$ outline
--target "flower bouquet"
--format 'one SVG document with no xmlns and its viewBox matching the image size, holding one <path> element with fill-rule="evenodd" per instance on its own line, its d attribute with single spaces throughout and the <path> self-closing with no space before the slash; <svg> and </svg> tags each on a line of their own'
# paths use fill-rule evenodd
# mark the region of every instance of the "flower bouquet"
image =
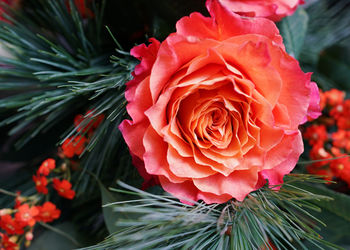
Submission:
<svg viewBox="0 0 350 250">
<path fill-rule="evenodd" d="M 0 249 L 283 249 L 340 249 L 349 247 L 350 171 L 350 105 L 345 95 L 349 91 L 350 5 L 347 1 L 322 0 L 316 1 L 286 0 L 256 1 L 222 0 L 193 1 L 143 0 L 116 1 L 106 0 L 2 0 L 0 10 L 1 25 L 0 32 L 0 125 L 2 129 L 0 207 Z"/>
</svg>

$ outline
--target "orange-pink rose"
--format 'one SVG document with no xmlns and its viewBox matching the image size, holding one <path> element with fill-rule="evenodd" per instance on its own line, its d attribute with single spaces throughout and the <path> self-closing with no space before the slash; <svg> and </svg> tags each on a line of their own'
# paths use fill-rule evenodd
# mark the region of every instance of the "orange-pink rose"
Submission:
<svg viewBox="0 0 350 250">
<path fill-rule="evenodd" d="M 274 21 L 280 21 L 283 17 L 288 16 L 293 14 L 299 5 L 305 2 L 302 0 L 219 0 L 223 5 L 232 11 L 238 14 L 246 16 L 255 17 L 264 17 Z"/>
<path fill-rule="evenodd" d="M 150 46 L 141 45 L 131 49 L 131 54 L 141 61 L 133 73 L 134 79 L 127 83 L 126 98 L 128 102 L 127 109 L 131 119 L 122 121 L 120 128 L 138 169 L 148 182 L 151 178 L 157 178 L 164 189 L 185 202 L 189 200 L 202 200 L 208 203 L 222 203 L 232 198 L 242 201 L 250 193 L 263 185 L 266 179 L 273 185 L 283 183 L 283 177 L 293 169 L 304 148 L 298 126 L 305 121 L 307 116 L 315 117 L 319 116 L 318 105 L 318 90 L 316 85 L 310 81 L 311 74 L 302 72 L 297 61 L 286 53 L 279 31 L 271 20 L 262 18 L 248 19 L 242 18 L 221 6 L 217 0 L 210 1 L 206 2 L 211 17 L 205 17 L 198 13 L 194 13 L 179 20 L 176 26 L 177 31 L 161 43 L 154 39 L 150 39 Z"/>
</svg>

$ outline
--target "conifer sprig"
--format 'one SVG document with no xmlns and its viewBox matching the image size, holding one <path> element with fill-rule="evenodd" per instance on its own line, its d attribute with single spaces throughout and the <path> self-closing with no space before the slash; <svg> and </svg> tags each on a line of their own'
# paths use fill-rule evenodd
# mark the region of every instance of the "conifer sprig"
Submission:
<svg viewBox="0 0 350 250">
<path fill-rule="evenodd" d="M 69 10 L 63 1 L 27 1 L 28 6 L 33 5 L 37 7 L 25 9 L 24 13 L 13 13 L 12 23 L 1 22 L 0 38 L 11 54 L 11 58 L 0 57 L 0 62 L 3 66 L 0 70 L 0 80 L 1 90 L 8 96 L 0 101 L 0 112 L 7 112 L 17 110 L 15 114 L 2 121 L 0 125 L 15 124 L 9 134 L 15 134 L 24 130 L 28 131 L 16 145 L 20 147 L 38 134 L 45 131 L 58 124 L 65 118 L 80 108 L 87 105 L 90 96 L 95 94 L 94 89 L 85 88 L 86 91 L 76 91 L 71 85 L 71 81 L 80 81 L 91 82 L 99 80 L 102 74 L 112 73 L 119 65 L 113 66 L 109 61 L 109 53 L 103 50 L 96 37 L 88 34 L 97 32 L 96 26 L 88 20 L 83 20 L 74 6 Z M 53 17 L 48 20 L 48 16 Z"/>
<path fill-rule="evenodd" d="M 291 175 L 286 178 L 286 184 L 278 191 L 265 187 L 252 193 L 242 202 L 232 200 L 225 204 L 217 204 L 207 205 L 203 203 L 194 202 L 193 206 L 182 204 L 171 196 L 150 194 L 120 182 L 118 183 L 124 190 L 110 189 L 114 191 L 134 195 L 135 199 L 107 204 L 105 206 L 112 207 L 119 218 L 116 222 L 116 227 L 120 228 L 103 242 L 98 245 L 83 249 L 228 249 L 272 249 L 272 243 L 279 249 L 307 249 L 306 244 L 311 243 L 313 247 L 321 249 L 339 249 L 334 245 L 322 240 L 320 235 L 314 231 L 323 223 L 308 212 L 321 210 L 311 202 L 315 200 L 326 200 L 331 198 L 311 193 L 297 187 L 297 182 L 301 180 L 312 182 L 321 181 L 308 175 Z"/>
<path fill-rule="evenodd" d="M 84 128 L 98 115 L 103 114 L 105 118 L 91 139 L 82 155 L 81 164 L 82 171 L 78 171 L 75 175 L 80 180 L 77 184 L 78 191 L 85 192 L 88 187 L 92 189 L 90 176 L 86 174 L 86 169 L 103 179 L 101 175 L 118 165 L 118 151 L 125 152 L 117 127 L 125 115 L 125 103 L 124 95 L 125 83 L 131 79 L 131 73 L 137 61 L 124 51 L 115 51 L 112 38 L 102 40 L 102 19 L 105 1 L 101 1 L 101 5 L 94 5 L 94 11 L 95 17 L 91 19 L 83 19 L 71 0 L 69 9 L 65 1 L 46 1 L 30 0 L 25 2 L 22 13 L 12 12 L 10 16 L 11 23 L 1 22 L 0 39 L 10 52 L 11 58 L 0 57 L 0 88 L 3 97 L 0 101 L 0 113 L 6 118 L 0 121 L 0 126 L 11 125 L 10 135 L 22 135 L 15 145 L 19 148 L 38 135 L 61 126 L 63 122 L 69 119 L 72 126 L 67 128 L 66 132 L 61 138 L 61 142 L 70 137 L 75 137 L 85 132 Z M 73 119 L 74 115 L 87 112 L 93 110 L 77 127 L 73 127 Z M 106 29 L 104 35 L 108 37 L 108 33 Z M 116 56 L 110 57 L 116 52 Z"/>
</svg>

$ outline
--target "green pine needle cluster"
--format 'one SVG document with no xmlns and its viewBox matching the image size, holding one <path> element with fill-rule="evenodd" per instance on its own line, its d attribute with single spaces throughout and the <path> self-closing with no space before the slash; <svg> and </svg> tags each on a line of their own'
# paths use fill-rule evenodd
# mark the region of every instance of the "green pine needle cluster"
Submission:
<svg viewBox="0 0 350 250">
<path fill-rule="evenodd" d="M 83 194 L 88 188 L 92 191 L 94 182 L 86 172 L 87 170 L 102 178 L 101 173 L 116 165 L 118 155 L 116 151 L 123 151 L 118 126 L 122 119 L 126 116 L 124 93 L 125 83 L 131 79 L 131 73 L 137 61 L 126 53 L 120 50 L 115 51 L 102 40 L 102 29 L 109 36 L 106 28 L 102 24 L 105 1 L 101 1 L 100 6 L 94 5 L 95 18 L 83 20 L 72 1 L 70 11 L 64 1 L 41 1 L 31 0 L 24 3 L 26 12 L 22 13 L 11 12 L 11 23 L 1 22 L 0 39 L 10 53 L 11 57 L 0 57 L 0 64 L 5 66 L 0 68 L 0 91 L 7 97 L 0 99 L 0 114 L 8 117 L 0 121 L 0 126 L 11 125 L 10 136 L 21 134 L 20 139 L 16 143 L 17 148 L 21 148 L 32 139 L 41 134 L 56 128 L 65 120 L 75 114 L 84 113 L 89 110 L 94 111 L 77 127 L 67 127 L 67 131 L 61 138 L 61 143 L 69 137 L 74 137 L 84 132 L 84 128 L 98 115 L 103 114 L 105 118 L 94 134 L 82 155 L 81 164 L 82 170 L 74 176 L 78 177 L 77 190 Z M 117 56 L 110 57 L 115 52 Z"/>
<path fill-rule="evenodd" d="M 297 182 L 321 182 L 323 181 L 309 175 L 289 175 L 279 191 L 265 187 L 252 193 L 242 202 L 232 200 L 225 204 L 217 204 L 207 205 L 203 203 L 194 202 L 193 206 L 184 204 L 170 196 L 153 194 L 142 191 L 121 182 L 117 183 L 124 189 L 110 189 L 119 193 L 133 195 L 134 199 L 109 203 L 105 207 L 113 208 L 116 215 L 115 220 L 116 231 L 103 242 L 95 246 L 83 249 L 210 249 L 272 249 L 272 244 L 279 249 L 309 249 L 305 244 L 310 244 L 316 249 L 340 249 L 334 245 L 322 240 L 321 236 L 314 231 L 323 223 L 313 216 L 309 211 L 321 211 L 318 207 L 314 205 L 312 201 L 326 200 L 331 198 L 303 190 L 297 187 Z"/>
<path fill-rule="evenodd" d="M 17 109 L 17 113 L 2 121 L 0 125 L 16 124 L 9 133 L 12 135 L 32 127 L 17 143 L 18 148 L 22 146 L 32 138 L 56 125 L 74 111 L 86 104 L 88 99 L 95 94 L 95 90 L 91 88 L 82 88 L 86 91 L 77 91 L 70 82 L 75 80 L 96 81 L 101 78 L 101 74 L 107 74 L 113 71 L 113 67 L 109 62 L 109 54 L 103 54 L 98 43 L 91 36 L 89 40 L 87 28 L 94 30 L 89 33 L 98 33 L 98 29 L 93 25 L 84 25 L 82 20 L 75 8 L 69 13 L 63 1 L 46 1 L 39 5 L 36 12 L 25 15 L 16 15 L 11 20 L 12 24 L 1 22 L 0 37 L 10 52 L 13 58 L 0 57 L 0 63 L 6 66 L 0 69 L 0 87 L 2 91 L 7 90 L 10 96 L 1 100 L 0 105 L 1 111 L 12 109 Z M 47 21 L 48 16 L 52 17 Z"/>
</svg>

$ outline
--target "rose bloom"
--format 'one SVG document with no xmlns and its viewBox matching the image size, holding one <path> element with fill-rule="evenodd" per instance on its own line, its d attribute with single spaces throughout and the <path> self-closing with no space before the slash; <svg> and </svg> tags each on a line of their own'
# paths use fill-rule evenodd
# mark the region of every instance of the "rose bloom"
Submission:
<svg viewBox="0 0 350 250">
<path fill-rule="evenodd" d="M 305 2 L 302 0 L 219 0 L 221 4 L 225 6 L 232 11 L 238 14 L 251 17 L 264 17 L 269 19 L 273 21 L 280 21 L 283 17 L 292 15 L 300 4 L 302 4 Z"/>
<path fill-rule="evenodd" d="M 127 110 L 132 120 L 124 120 L 119 127 L 133 157 L 133 162 L 147 182 L 151 177 L 157 179 L 165 190 L 184 202 L 202 200 L 208 203 L 222 203 L 234 198 L 241 201 L 250 193 L 263 185 L 268 178 L 270 185 L 282 184 L 284 175 L 290 173 L 303 150 L 302 138 L 297 126 L 306 121 L 307 116 L 316 117 L 320 114 L 318 105 L 319 97 L 316 84 L 310 81 L 310 73 L 303 73 L 297 61 L 286 53 L 279 31 L 271 20 L 261 18 L 251 19 L 242 18 L 220 5 L 218 1 L 206 1 L 211 17 L 205 17 L 198 13 L 194 13 L 179 20 L 176 25 L 177 31 L 160 44 L 156 39 L 150 39 L 150 46 L 141 45 L 132 49 L 130 53 L 141 61 L 133 73 L 134 79 L 127 83 L 126 98 L 128 102 Z"/>
</svg>

